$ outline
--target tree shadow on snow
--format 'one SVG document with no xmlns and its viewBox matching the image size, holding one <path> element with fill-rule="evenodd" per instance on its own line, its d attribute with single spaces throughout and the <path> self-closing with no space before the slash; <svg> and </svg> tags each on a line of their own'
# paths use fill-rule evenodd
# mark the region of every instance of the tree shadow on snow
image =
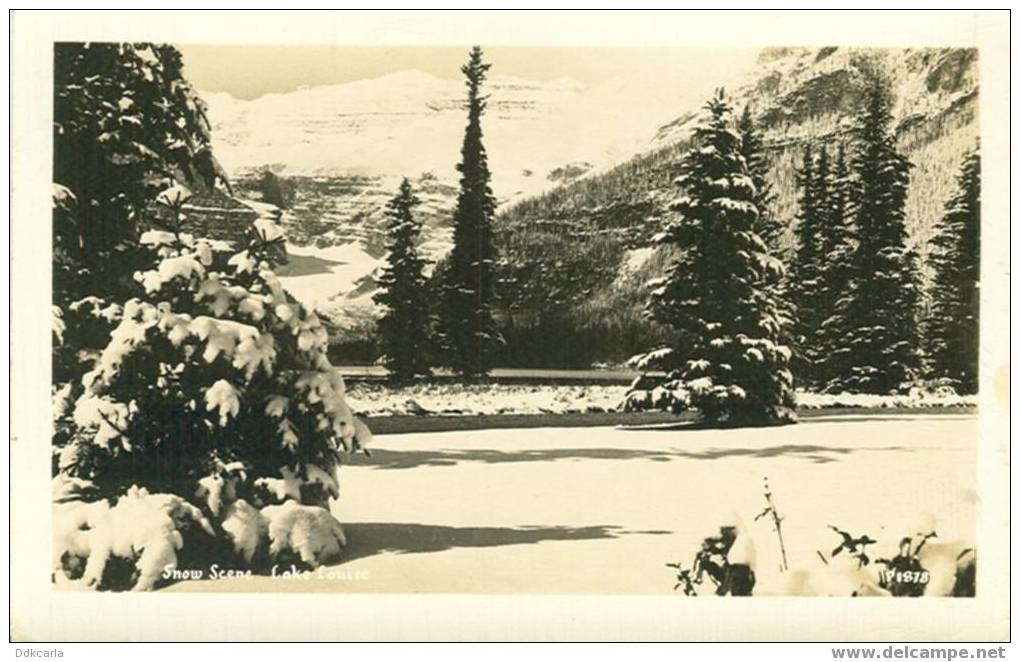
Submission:
<svg viewBox="0 0 1020 662">
<path fill-rule="evenodd" d="M 638 449 L 604 448 L 524 449 L 504 451 L 489 449 L 467 449 L 463 450 L 445 449 L 405 451 L 373 448 L 370 457 L 359 457 L 350 464 L 380 469 L 407 469 L 419 467 L 436 467 L 453 466 L 464 463 L 478 463 L 491 464 L 513 462 L 602 459 L 609 460 L 641 459 L 662 462 L 671 460 L 669 451 Z"/>
<path fill-rule="evenodd" d="M 462 527 L 408 523 L 344 523 L 348 541 L 343 556 L 345 562 L 386 552 L 398 554 L 432 553 L 458 548 L 472 548 L 535 544 L 548 541 L 570 541 L 617 538 L 626 535 L 665 535 L 673 532 L 663 530 L 629 531 L 617 526 L 602 525 L 580 527 L 558 526 L 476 527 Z"/>
<path fill-rule="evenodd" d="M 737 457 L 761 458 L 788 457 L 805 459 L 817 463 L 827 463 L 857 451 L 898 451 L 906 448 L 899 446 L 864 447 L 860 446 L 840 447 L 806 444 L 786 444 L 774 446 L 754 448 L 740 447 L 725 447 L 691 451 L 678 448 L 662 449 L 615 448 L 560 448 L 509 450 L 477 449 L 456 450 L 450 449 L 406 450 L 373 449 L 371 457 L 357 457 L 350 465 L 377 469 L 409 469 L 421 467 L 448 467 L 470 463 L 494 464 L 498 463 L 603 460 L 642 460 L 654 462 L 668 462 L 676 460 L 713 460 Z"/>
<path fill-rule="evenodd" d="M 331 267 L 339 265 L 343 265 L 347 264 L 346 262 L 331 260 L 317 256 L 303 255 L 288 255 L 288 263 L 277 267 L 275 271 L 278 276 L 289 277 L 296 277 L 321 274 L 327 274 L 332 273 Z"/>
<path fill-rule="evenodd" d="M 895 451 L 906 450 L 902 446 L 863 447 L 859 446 L 847 447 L 838 447 L 807 444 L 785 444 L 781 445 L 759 448 L 717 448 L 696 452 L 674 451 L 676 456 L 686 459 L 712 460 L 736 457 L 760 458 L 789 457 L 800 457 L 816 463 L 827 463 L 836 461 L 840 457 L 858 451 Z"/>
</svg>

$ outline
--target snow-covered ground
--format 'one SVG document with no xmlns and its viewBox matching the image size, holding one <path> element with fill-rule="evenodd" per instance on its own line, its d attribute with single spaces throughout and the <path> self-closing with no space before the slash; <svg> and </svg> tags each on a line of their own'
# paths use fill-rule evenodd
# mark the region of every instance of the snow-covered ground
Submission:
<svg viewBox="0 0 1020 662">
<path fill-rule="evenodd" d="M 347 400 L 353 411 L 366 416 L 441 414 L 452 415 L 539 414 L 615 410 L 620 406 L 629 387 L 617 385 L 596 385 L 592 386 L 495 384 L 473 385 L 434 383 L 394 388 L 375 383 L 357 383 L 348 387 Z"/>
<path fill-rule="evenodd" d="M 903 408 L 907 409 L 957 407 L 977 407 L 977 395 L 957 395 L 951 391 L 936 393 L 916 390 L 908 394 L 892 395 L 851 394 L 850 393 L 830 394 L 809 393 L 801 391 L 797 393 L 797 404 L 799 408 L 810 409 L 843 408 Z"/>
<path fill-rule="evenodd" d="M 377 383 L 352 383 L 348 388 L 348 401 L 354 411 L 367 416 L 442 414 L 451 415 L 536 414 L 614 411 L 620 409 L 629 386 L 608 384 L 582 385 L 502 384 L 467 385 L 440 383 L 425 383 L 396 388 Z M 860 394 L 827 395 L 800 392 L 798 396 L 798 407 L 806 409 L 844 408 L 893 408 L 902 409 L 976 406 L 976 397 L 945 394 L 918 393 L 900 396 L 879 396 Z"/>
<path fill-rule="evenodd" d="M 976 417 L 962 415 L 819 417 L 789 427 L 733 430 L 626 430 L 614 428 L 501 430 L 379 436 L 371 457 L 357 456 L 341 470 L 341 498 L 333 510 L 346 529 L 348 544 L 341 562 L 300 578 L 261 577 L 181 582 L 168 588 L 173 591 L 416 592 L 673 594 L 674 574 L 665 564 L 679 560 L 688 565 L 704 537 L 717 534 L 719 526 L 738 522 L 746 529 L 746 551 L 759 577 L 758 593 L 775 593 L 803 589 L 806 571 L 821 592 L 850 590 L 827 575 L 817 551 L 828 552 L 840 542 L 828 524 L 880 541 L 867 550 L 873 558 L 892 554 L 901 537 L 936 529 L 939 537 L 929 543 L 933 554 L 950 543 L 973 544 L 975 529 Z M 781 515 L 790 571 L 779 573 L 779 543 L 767 519 L 753 520 L 764 509 L 763 478 L 767 476 Z"/>
</svg>

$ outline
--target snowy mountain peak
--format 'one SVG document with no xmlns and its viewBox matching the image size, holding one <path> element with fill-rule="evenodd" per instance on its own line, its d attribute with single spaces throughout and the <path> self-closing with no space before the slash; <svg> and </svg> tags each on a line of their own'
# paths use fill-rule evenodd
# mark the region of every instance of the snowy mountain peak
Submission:
<svg viewBox="0 0 1020 662">
<path fill-rule="evenodd" d="M 457 167 L 466 119 L 464 81 L 455 69 L 449 79 L 413 68 L 368 79 L 270 94 L 249 101 L 223 93 L 204 93 L 213 130 L 214 151 L 243 196 L 258 199 L 260 173 L 267 168 L 289 180 L 295 199 L 282 218 L 291 241 L 298 247 L 345 247 L 343 260 L 323 260 L 307 275 L 297 267 L 283 274 L 307 299 L 319 305 L 338 294 L 358 296 L 372 288 L 367 278 L 384 250 L 383 209 L 403 176 L 411 179 L 423 204 L 416 210 L 424 224 L 424 252 L 435 261 L 447 251 L 451 235 L 450 222 L 458 184 Z M 598 172 L 646 149 L 656 127 L 700 100 L 683 80 L 653 81 L 654 72 L 640 72 L 630 79 L 618 76 L 586 84 L 567 77 L 539 81 L 491 71 L 482 89 L 489 102 L 482 126 L 494 192 L 501 205 Z M 291 251 L 308 264 L 314 256 Z M 328 292 L 313 296 L 318 287 L 327 287 Z"/>
<path fill-rule="evenodd" d="M 231 174 L 237 176 L 266 167 L 290 174 L 317 176 L 360 174 L 372 176 L 415 176 L 429 171 L 441 179 L 454 181 L 464 123 L 464 82 L 459 78 L 443 78 L 414 68 L 369 79 L 265 95 L 253 100 L 237 99 L 225 93 L 205 93 L 217 156 Z M 548 172 L 570 162 L 588 162 L 599 168 L 641 151 L 650 137 L 650 128 L 676 113 L 679 94 L 650 100 L 622 93 L 623 80 L 588 86 L 569 78 L 541 81 L 494 73 L 484 83 L 489 102 L 484 127 L 497 196 L 503 199 L 534 193 L 549 187 Z"/>
</svg>

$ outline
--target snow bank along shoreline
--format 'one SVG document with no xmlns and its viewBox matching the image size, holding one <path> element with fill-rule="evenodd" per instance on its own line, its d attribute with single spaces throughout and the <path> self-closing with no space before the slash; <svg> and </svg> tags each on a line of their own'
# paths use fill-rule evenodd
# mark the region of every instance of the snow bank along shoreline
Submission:
<svg viewBox="0 0 1020 662">
<path fill-rule="evenodd" d="M 623 385 L 580 385 L 462 384 L 422 383 L 397 387 L 377 383 L 361 382 L 348 384 L 347 398 L 351 409 L 360 415 L 373 417 L 442 415 L 447 416 L 571 414 L 576 413 L 600 413 L 621 411 L 625 396 L 630 387 Z M 977 396 L 962 396 L 947 392 L 933 393 L 918 392 L 902 395 L 835 394 L 797 393 L 797 408 L 810 410 L 843 408 L 892 409 L 968 408 L 977 406 Z"/>
</svg>

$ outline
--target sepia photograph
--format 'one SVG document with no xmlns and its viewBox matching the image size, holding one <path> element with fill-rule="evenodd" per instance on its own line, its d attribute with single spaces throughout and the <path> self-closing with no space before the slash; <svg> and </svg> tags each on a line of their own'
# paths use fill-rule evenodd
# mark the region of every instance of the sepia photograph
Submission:
<svg viewBox="0 0 1020 662">
<path fill-rule="evenodd" d="M 33 431 L 12 436 L 12 482 L 21 445 L 33 447 L 32 506 L 44 518 L 11 530 L 11 550 L 31 540 L 34 590 L 73 605 L 210 605 L 209 600 L 330 600 L 337 617 L 369 597 L 642 598 L 694 615 L 774 612 L 781 597 L 805 614 L 924 610 L 974 615 L 964 640 L 1008 641 L 1008 518 L 1009 457 L 1008 265 L 1001 262 L 1008 233 L 1007 117 L 988 110 L 989 98 L 1004 95 L 1005 54 L 972 40 L 868 40 L 869 13 L 844 13 L 865 37 L 811 44 L 767 32 L 742 41 L 720 30 L 742 12 L 668 13 L 671 20 L 715 21 L 721 36 L 668 43 L 518 43 L 468 30 L 486 11 L 403 12 L 393 32 L 243 40 L 222 11 L 223 36 L 168 27 L 97 39 L 93 29 L 40 40 L 30 57 L 51 74 L 32 83 L 47 113 L 30 148 L 35 182 L 51 199 L 31 201 L 39 224 L 22 230 L 47 251 L 28 256 L 14 231 L 12 271 L 29 259 L 43 276 L 25 285 L 43 326 L 12 327 L 12 356 L 21 333 L 47 346 L 33 366 Z M 849 621 L 842 630 L 748 627 L 746 634 L 612 631 L 568 638 L 887 641 L 900 637 Z M 100 629 L 24 620 L 12 601 L 11 640 L 142 640 L 169 637 L 107 623 Z M 558 639 L 569 635 L 493 626 L 486 634 L 438 634 L 447 639 Z M 994 29 L 1009 13 L 964 11 L 931 20 Z M 466 28 L 429 44 L 417 38 L 438 20 Z M 315 17 L 284 12 L 255 18 L 269 28 Z M 640 12 L 591 12 L 588 22 L 638 21 Z M 549 20 L 548 12 L 510 12 L 520 27 Z M 294 638 L 365 638 L 335 627 Z M 277 639 L 277 634 L 224 632 L 209 639 Z M 793 11 L 765 12 L 778 22 L 820 19 Z M 320 20 L 360 25 L 357 13 L 331 12 Z M 15 13 L 11 26 L 29 28 L 42 17 Z M 914 638 L 955 639 L 919 625 Z M 982 172 L 998 178 L 999 188 L 982 194 Z"/>
</svg>

